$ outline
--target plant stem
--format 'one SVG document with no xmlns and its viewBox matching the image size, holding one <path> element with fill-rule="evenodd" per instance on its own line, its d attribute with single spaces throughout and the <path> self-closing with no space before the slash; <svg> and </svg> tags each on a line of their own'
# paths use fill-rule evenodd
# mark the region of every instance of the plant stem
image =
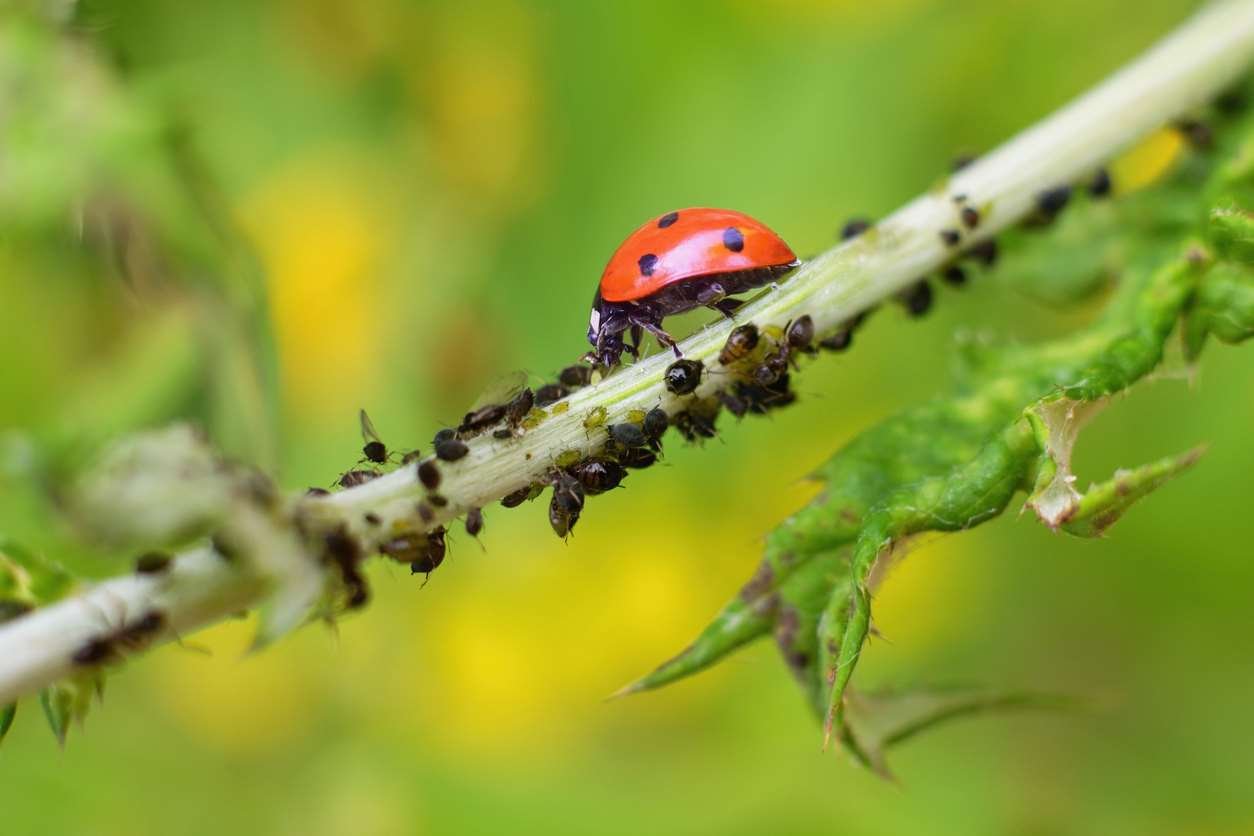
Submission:
<svg viewBox="0 0 1254 836">
<path fill-rule="evenodd" d="M 702 360 L 708 372 L 696 395 L 709 395 L 730 377 L 721 374 L 716 356 L 735 324 L 781 325 L 806 313 L 820 334 L 832 330 L 946 264 L 962 250 L 1016 223 L 1033 211 L 1040 192 L 1079 180 L 1138 139 L 1215 96 L 1243 72 L 1254 56 L 1254 1 L 1232 0 L 1209 6 L 1145 54 L 1093 90 L 898 210 L 867 234 L 833 248 L 803 265 L 777 289 L 738 311 L 735 323 L 720 320 L 679 343 L 685 357 Z M 566 398 L 568 409 L 517 439 L 476 438 L 466 458 L 445 467 L 441 493 L 450 503 L 436 510 L 430 525 L 441 525 L 475 507 L 482 507 L 542 478 L 558 454 L 573 449 L 585 455 L 595 452 L 605 440 L 605 431 L 585 432 L 584 420 L 593 409 L 605 407 L 608 424 L 623 420 L 628 411 L 662 406 L 670 415 L 682 410 L 689 397 L 677 398 L 666 391 L 661 378 L 672 357 L 664 352 L 644 359 Z M 325 500 L 332 505 L 361 512 L 386 508 L 404 513 L 423 492 L 412 468 L 405 468 Z M 966 195 L 966 205 L 982 208 L 978 231 L 968 232 L 960 221 L 956 195 Z M 957 248 L 941 240 L 941 230 L 955 230 L 963 236 Z"/>
<path fill-rule="evenodd" d="M 156 644 L 254 608 L 265 595 L 270 585 L 258 573 L 233 569 L 217 554 L 207 547 L 186 552 L 173 562 L 168 573 L 158 576 L 132 574 L 104 581 L 75 596 L 34 611 L 0 628 L 0 705 L 7 704 L 75 672 L 72 656 L 91 639 L 135 622 L 154 609 L 165 615 L 167 628 L 151 638 Z"/>
<path fill-rule="evenodd" d="M 1245 71 L 1254 55 L 1254 0 L 1227 0 L 1208 6 L 1146 54 L 1079 99 L 895 212 L 867 234 L 834 248 L 803 265 L 778 287 L 738 311 L 736 324 L 781 325 L 804 314 L 811 317 L 819 334 L 836 328 L 951 261 L 958 253 L 1029 215 L 1042 191 L 1077 181 L 1137 139 L 1215 96 Z M 689 401 L 666 391 L 661 378 L 672 358 L 659 353 L 623 369 L 565 399 L 566 408 L 516 439 L 475 438 L 461 461 L 440 464 L 444 477 L 439 491 L 449 502 L 425 522 L 416 515 L 415 504 L 425 494 L 412 465 L 326 498 L 299 498 L 280 524 L 317 533 L 343 525 L 370 550 L 393 531 L 432 528 L 544 478 L 558 455 L 571 449 L 585 455 L 596 452 L 606 439 L 604 430 L 585 431 L 584 420 L 594 409 L 605 408 L 609 424 L 624 420 L 628 411 L 661 406 L 673 415 Z M 75 671 L 71 657 L 86 642 L 158 610 L 165 616 L 167 628 L 154 639 L 165 640 L 256 606 L 275 589 L 260 561 L 228 562 L 207 547 L 183 553 L 165 575 L 120 577 L 97 585 L 79 595 L 30 613 L 0 628 L 0 708 Z M 680 343 L 685 357 L 702 360 L 708 372 L 696 396 L 707 396 L 727 380 L 715 358 L 734 324 L 720 320 Z M 262 552 L 293 534 L 260 525 L 248 545 Z M 960 221 L 955 195 L 982 212 L 978 231 L 968 231 Z M 942 241 L 941 230 L 954 230 L 962 236 L 956 247 Z"/>
</svg>

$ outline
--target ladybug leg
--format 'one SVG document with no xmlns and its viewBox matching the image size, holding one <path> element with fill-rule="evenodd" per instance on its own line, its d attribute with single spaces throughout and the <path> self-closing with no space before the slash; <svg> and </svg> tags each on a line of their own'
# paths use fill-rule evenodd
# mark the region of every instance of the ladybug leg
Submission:
<svg viewBox="0 0 1254 836">
<path fill-rule="evenodd" d="M 700 305 L 711 306 L 728 295 L 725 287 L 718 281 L 706 283 L 697 290 L 696 296 L 696 300 Z"/>
<path fill-rule="evenodd" d="M 633 357 L 638 358 L 639 354 L 640 343 L 642 338 L 642 330 L 641 326 L 633 324 L 630 329 L 630 342 L 626 347 Z"/>
<path fill-rule="evenodd" d="M 642 328 L 657 339 L 663 346 L 672 350 L 677 357 L 682 357 L 674 339 L 654 320 L 643 316 L 633 315 L 630 320 L 633 326 Z"/>
<path fill-rule="evenodd" d="M 711 303 L 707 303 L 707 307 L 717 311 L 730 320 L 735 320 L 734 313 L 745 303 L 741 300 L 727 297 Z"/>
</svg>

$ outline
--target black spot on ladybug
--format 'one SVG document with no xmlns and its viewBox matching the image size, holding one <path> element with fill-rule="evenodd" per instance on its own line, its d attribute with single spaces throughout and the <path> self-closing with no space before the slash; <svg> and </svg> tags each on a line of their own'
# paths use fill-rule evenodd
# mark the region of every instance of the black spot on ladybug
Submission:
<svg viewBox="0 0 1254 836">
<path fill-rule="evenodd" d="M 960 233 L 954 229 L 944 229 L 939 232 L 939 235 L 944 244 L 951 247 L 957 246 L 960 241 Z"/>
<path fill-rule="evenodd" d="M 652 275 L 659 259 L 657 255 L 650 253 L 641 256 L 638 262 L 639 268 L 642 275 L 648 277 Z"/>
<path fill-rule="evenodd" d="M 723 243 L 726 248 L 733 252 L 739 252 L 743 250 L 744 246 L 744 238 L 740 230 L 734 227 L 729 227 L 723 231 Z"/>
<path fill-rule="evenodd" d="M 666 228 L 674 224 L 679 219 L 679 212 L 670 212 L 659 219 L 656 225 L 660 228 Z"/>
</svg>

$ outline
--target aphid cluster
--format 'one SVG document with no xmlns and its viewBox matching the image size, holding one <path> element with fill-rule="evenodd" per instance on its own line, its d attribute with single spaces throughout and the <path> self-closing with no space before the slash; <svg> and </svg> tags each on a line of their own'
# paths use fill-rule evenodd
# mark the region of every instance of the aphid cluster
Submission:
<svg viewBox="0 0 1254 836">
<path fill-rule="evenodd" d="M 88 667 L 104 664 L 120 662 L 124 657 L 126 651 L 135 651 L 143 649 L 167 626 L 167 619 L 161 611 L 153 609 L 147 611 L 136 620 L 90 638 L 75 650 L 71 657 L 71 661 L 75 666 Z"/>
<path fill-rule="evenodd" d="M 969 237 L 981 231 L 988 207 L 977 205 L 967 194 L 959 192 L 951 196 L 954 212 L 953 222 L 937 231 L 937 236 L 944 247 L 955 251 L 954 257 L 939 270 L 938 277 L 946 285 L 957 288 L 968 283 L 969 273 L 963 262 L 969 261 L 990 269 L 996 264 L 999 254 L 997 242 L 993 237 L 985 237 L 973 243 L 967 243 Z M 1035 197 L 1033 210 L 1022 223 L 1029 228 L 1049 226 L 1070 203 L 1074 190 L 1068 183 L 1040 191 Z M 897 300 L 911 317 L 920 317 L 931 311 L 935 298 L 934 290 L 928 277 L 921 277 L 898 293 Z M 861 322 L 861 315 L 858 320 L 819 340 L 819 347 L 838 352 L 847 349 L 851 341 L 853 329 Z M 1093 173 L 1084 188 L 1093 199 L 1107 197 L 1113 189 L 1109 171 L 1103 168 Z M 847 240 L 866 233 L 873 225 L 868 219 L 856 218 L 845 223 L 839 231 L 840 240 Z M 955 173 L 975 162 L 975 156 L 966 155 L 954 159 L 951 169 Z M 1181 124 L 1176 127 L 1191 138 L 1198 132 L 1191 124 Z"/>
<path fill-rule="evenodd" d="M 500 401 L 483 404 L 467 413 L 451 438 L 443 439 L 447 453 L 450 441 L 463 442 L 493 428 L 494 438 L 505 440 L 515 437 L 536 404 L 536 394 L 527 386 L 514 386 Z M 437 445 L 436 454 L 447 460 L 459 459 L 464 452 L 450 459 L 440 453 L 440 449 Z"/>
<path fill-rule="evenodd" d="M 655 463 L 661 450 L 662 437 L 672 423 L 664 409 L 634 410 L 626 415 L 622 421 L 609 423 L 603 406 L 590 410 L 583 422 L 588 433 L 604 433 L 604 440 L 595 454 L 586 457 L 578 450 L 568 450 L 556 456 L 549 471 L 543 479 L 506 495 L 501 501 L 502 507 L 513 508 L 538 497 L 546 490 L 551 489 L 548 515 L 551 527 L 558 536 L 567 538 L 580 518 L 587 497 L 602 494 L 620 486 L 629 469 L 641 469 Z"/>
<path fill-rule="evenodd" d="M 551 490 L 547 516 L 556 534 L 567 538 L 582 515 L 587 498 L 620 487 L 630 470 L 652 466 L 661 454 L 663 435 L 672 426 L 690 443 L 716 437 L 718 415 L 724 409 L 739 418 L 747 414 L 764 414 L 796 401 L 790 380 L 803 355 L 847 351 L 869 310 L 821 334 L 810 316 L 802 315 L 780 327 L 738 322 L 718 353 L 718 367 L 707 369 L 700 359 L 683 357 L 661 323 L 671 315 L 705 306 L 731 319 L 741 302 L 732 295 L 767 284 L 799 264 L 789 246 L 764 225 L 740 213 L 704 208 L 674 211 L 651 220 L 626 239 L 607 265 L 594 298 L 587 337 L 594 348 L 580 363 L 561 370 L 556 379 L 533 390 L 518 384 L 508 394 L 480 400 L 455 427 L 441 430 L 432 441 L 432 456 L 405 453 L 403 463 L 416 462 L 416 479 L 426 492 L 414 509 L 426 525 L 450 502 L 440 494 L 443 467 L 464 460 L 470 451 L 467 441 L 485 433 L 505 442 L 572 408 L 567 396 L 611 371 L 625 351 L 638 357 L 641 337 L 647 332 L 678 356 L 662 376 L 673 415 L 660 407 L 611 416 L 606 406 L 593 406 L 580 418 L 588 439 L 600 441 L 588 456 L 581 448 L 557 455 L 542 478 L 503 497 L 501 505 L 512 509 Z M 946 285 L 960 288 L 968 282 L 971 263 L 991 269 L 999 258 L 997 241 L 987 234 L 992 207 L 959 192 L 951 195 L 953 217 L 934 233 L 951 255 L 935 276 Z M 399 534 L 383 541 L 379 551 L 427 575 L 442 564 L 446 551 L 444 527 L 424 532 Z M 1081 182 L 1041 190 L 1024 227 L 1053 224 L 1081 189 L 1097 200 L 1113 192 L 1111 176 L 1103 167 Z M 325 556 L 341 573 L 350 608 L 365 603 L 369 593 L 358 569 L 363 547 L 342 529 L 325 536 Z M 343 488 L 373 480 L 394 458 L 362 411 L 363 459 L 338 479 Z M 913 317 L 927 314 L 934 301 L 933 277 L 923 276 L 900 292 L 897 299 Z M 1198 149 L 1211 145 L 1210 128 L 1196 120 L 1182 120 L 1174 126 Z M 842 241 L 877 234 L 872 220 L 855 217 L 838 230 Z M 466 511 L 465 531 L 476 538 L 484 528 L 482 509 Z M 153 558 L 136 566 L 141 574 L 165 571 L 166 562 Z M 955 173 L 973 162 L 974 156 L 954 160 Z M 369 526 L 384 525 L 379 516 L 365 515 Z M 214 542 L 228 560 L 234 553 Z M 102 651 L 83 649 L 86 657 Z"/>
</svg>

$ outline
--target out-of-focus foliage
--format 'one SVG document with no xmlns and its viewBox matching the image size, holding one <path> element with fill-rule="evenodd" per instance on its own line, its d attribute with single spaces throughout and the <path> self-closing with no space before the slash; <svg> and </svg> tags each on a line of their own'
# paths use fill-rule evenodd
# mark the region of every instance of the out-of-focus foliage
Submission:
<svg viewBox="0 0 1254 836">
<path fill-rule="evenodd" d="M 860 434 L 816 472 L 824 492 L 767 538 L 766 555 L 754 576 L 690 648 L 633 686 L 633 690 L 657 687 L 704 668 L 749 641 L 773 633 L 780 652 L 826 724 L 857 757 L 886 775 L 881 740 L 869 740 L 844 721 L 845 695 L 871 629 L 871 589 L 920 535 L 970 529 L 1000 515 L 1018 492 L 1028 493 L 1027 506 L 1049 527 L 1084 537 L 1102 537 L 1132 504 L 1198 460 L 1198 450 L 1128 470 L 1078 493 L 1070 465 L 1079 430 L 1100 407 L 1160 366 L 1167 341 L 1183 318 L 1193 358 L 1210 331 L 1236 343 L 1254 332 L 1249 299 L 1254 292 L 1254 264 L 1244 247 L 1254 236 L 1254 118 L 1226 127 L 1224 150 L 1208 148 L 1215 140 L 1207 127 L 1208 157 L 1194 154 L 1167 183 L 1105 206 L 1106 199 L 1069 209 L 1070 224 L 1049 234 L 1006 234 L 1005 248 L 1031 250 L 1041 276 L 1067 271 L 1110 278 L 1116 286 L 1103 315 L 1079 332 L 1032 347 L 969 343 L 964 347 L 953 393 L 896 416 Z M 1064 253 L 1057 266 L 1049 267 L 1054 252 Z"/>
<path fill-rule="evenodd" d="M 1030 690 L 1097 693 L 1115 712 L 968 723 L 919 738 L 893 755 L 907 794 L 816 750 L 813 726 L 765 647 L 684 686 L 606 705 L 600 698 L 693 635 L 758 561 L 761 536 L 814 494 L 799 478 L 868 425 L 938 393 L 952 333 L 976 327 L 1025 343 L 1073 331 L 1094 311 L 1041 306 L 1008 263 L 961 293 L 943 291 L 929 320 L 911 323 L 892 311 L 874 317 L 847 358 L 817 362 L 800 378 L 802 401 L 772 420 L 724 425 L 724 443 L 668 450 L 668 463 L 600 502 L 563 546 L 537 514 L 488 509 L 483 550 L 462 536 L 426 589 L 381 565 L 371 579 L 378 596 L 365 617 L 341 622 L 337 634 L 305 629 L 265 653 L 241 658 L 255 627 L 230 623 L 129 667 L 81 737 L 59 755 L 38 722 L 15 723 L 0 753 L 0 809 L 13 832 L 240 833 L 602 832 L 1239 833 L 1250 828 L 1251 723 L 1244 695 L 1254 690 L 1248 610 L 1254 525 L 1238 492 L 1253 465 L 1254 388 L 1243 352 L 1208 351 L 1192 393 L 1167 377 L 1112 405 L 1076 451 L 1079 472 L 1099 472 L 1208 440 L 1212 451 L 1187 479 L 1128 516 L 1101 544 L 1061 539 L 1011 516 L 913 552 L 875 599 L 876 626 L 887 639 L 859 662 L 860 683 L 953 679 Z M 439 423 L 455 422 L 485 380 L 520 365 L 545 378 L 580 351 L 592 286 L 612 248 L 642 219 L 682 204 L 730 205 L 765 219 L 805 255 L 828 246 L 846 216 L 883 214 L 931 183 L 955 153 L 990 147 L 1104 76 L 1179 21 L 1194 3 L 1044 2 L 613 2 L 562 0 L 157 3 L 146 0 L 91 0 L 76 7 L 75 29 L 116 61 L 137 147 L 177 137 L 227 227 L 243 227 L 265 281 L 244 294 L 220 270 L 137 290 L 66 213 L 0 236 L 0 533 L 91 575 L 119 567 L 64 536 L 34 479 L 44 442 L 192 417 L 242 456 L 225 421 L 238 420 L 245 441 L 267 439 L 232 372 L 252 369 L 264 404 L 266 358 L 224 324 L 233 310 L 247 332 L 271 324 L 277 349 L 277 456 L 284 485 L 326 484 L 360 456 L 356 409 L 366 407 L 389 445 L 422 443 Z M 166 247 L 222 257 L 193 214 L 138 164 L 120 179 Z M 75 144 L 80 134 L 45 132 L 27 153 Z M 108 97 L 93 85 L 70 114 L 92 114 Z M 79 166 L 46 173 L 51 196 Z M 249 317 L 261 295 L 269 298 L 269 322 Z"/>
</svg>

